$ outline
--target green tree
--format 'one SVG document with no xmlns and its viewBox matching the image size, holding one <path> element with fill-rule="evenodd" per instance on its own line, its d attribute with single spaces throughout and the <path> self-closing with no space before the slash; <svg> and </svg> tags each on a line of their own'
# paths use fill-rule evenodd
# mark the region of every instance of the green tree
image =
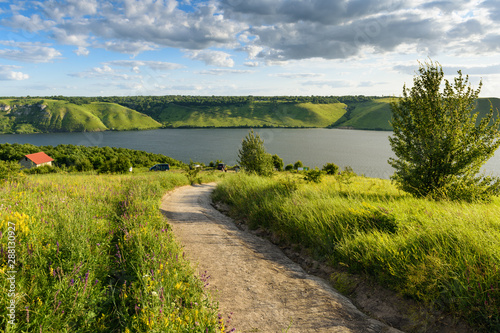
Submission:
<svg viewBox="0 0 500 333">
<path fill-rule="evenodd" d="M 328 163 L 324 165 L 322 170 L 326 172 L 326 174 L 331 175 L 335 175 L 338 173 L 339 169 L 339 168 L 336 164 L 332 163 Z"/>
<path fill-rule="evenodd" d="M 388 163 L 396 169 L 392 178 L 401 189 L 419 197 L 426 196 L 436 198 L 447 197 L 453 199 L 464 199 L 468 200 L 485 199 L 498 192 L 500 185 L 498 180 L 490 177 L 477 176 L 482 165 L 492 156 L 500 144 L 500 118 L 493 122 L 493 110 L 491 106 L 489 114 L 479 121 L 477 113 L 473 113 L 482 82 L 475 91 L 471 86 L 467 77 L 463 77 L 460 70 L 452 83 L 445 79 L 443 92 L 439 91 L 445 75 L 440 64 L 431 61 L 420 65 L 419 69 L 412 88 L 403 87 L 403 96 L 391 104 L 393 114 L 392 123 L 394 130 L 393 136 L 389 138 L 391 146 L 397 158 L 390 158 Z"/>
<path fill-rule="evenodd" d="M 299 159 L 296 163 L 295 161 L 294 168 L 296 170 L 299 168 L 303 167 L 303 164 Z"/>
<path fill-rule="evenodd" d="M 272 161 L 274 168 L 278 170 L 278 171 L 282 171 L 283 169 L 284 164 L 283 159 L 281 159 L 277 154 L 273 154 L 275 155 L 272 155 Z"/>
<path fill-rule="evenodd" d="M 272 173 L 273 167 L 272 159 L 271 155 L 267 153 L 264 146 L 264 142 L 259 135 L 254 133 L 253 128 L 248 135 L 244 138 L 242 142 L 242 146 L 238 153 L 238 164 L 242 167 L 247 171 L 256 173 L 260 175 L 269 175 Z"/>
</svg>

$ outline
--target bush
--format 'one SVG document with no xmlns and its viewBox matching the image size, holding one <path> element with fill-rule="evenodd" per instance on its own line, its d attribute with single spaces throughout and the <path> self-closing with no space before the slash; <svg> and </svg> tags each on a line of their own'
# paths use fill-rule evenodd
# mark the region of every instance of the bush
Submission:
<svg viewBox="0 0 500 333">
<path fill-rule="evenodd" d="M 20 168 L 20 164 L 16 162 L 10 161 L 4 161 L 0 160 L 0 180 L 7 179 L 8 179 L 15 176 L 15 175 L 19 173 Z"/>
<path fill-rule="evenodd" d="M 331 175 L 337 175 L 339 170 L 339 168 L 336 164 L 332 163 L 328 163 L 324 165 L 322 170 L 326 172 L 326 174 Z"/>
<path fill-rule="evenodd" d="M 322 178 L 323 172 L 317 168 L 316 168 L 313 170 L 306 171 L 304 178 L 305 181 L 311 182 L 320 183 Z"/>
<path fill-rule="evenodd" d="M 274 154 L 273 156 L 272 154 L 272 161 L 274 168 L 278 170 L 278 171 L 282 171 L 283 170 L 283 166 L 284 164 L 283 159 L 281 159 L 278 155 Z"/>
<path fill-rule="evenodd" d="M 294 168 L 295 167 L 291 164 L 289 164 L 285 166 L 285 171 L 292 171 Z"/>
</svg>

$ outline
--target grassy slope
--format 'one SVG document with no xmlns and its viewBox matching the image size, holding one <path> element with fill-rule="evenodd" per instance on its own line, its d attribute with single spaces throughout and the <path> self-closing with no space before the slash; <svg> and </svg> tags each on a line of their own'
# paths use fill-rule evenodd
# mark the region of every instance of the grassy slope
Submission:
<svg viewBox="0 0 500 333">
<path fill-rule="evenodd" d="M 272 178 L 242 175 L 225 179 L 215 190 L 214 199 L 226 202 L 237 216 L 241 217 L 253 228 L 266 228 L 287 246 L 299 244 L 312 254 L 338 265 L 369 274 L 382 284 L 431 306 L 435 306 L 462 316 L 475 327 L 491 332 L 498 332 L 500 328 L 500 220 L 500 197 L 488 204 L 471 204 L 452 202 L 437 202 L 414 198 L 399 191 L 387 180 L 355 177 L 350 184 L 343 183 L 336 177 L 326 177 L 321 184 L 306 184 L 299 175 L 282 175 Z"/>
<path fill-rule="evenodd" d="M 354 107 L 348 120 L 344 118 L 342 122 L 338 122 L 334 127 L 347 127 L 357 129 L 368 129 L 387 130 L 391 130 L 392 128 L 389 122 L 392 116 L 392 112 L 390 108 L 390 103 L 393 98 L 380 98 L 369 102 L 353 103 L 349 106 Z"/>
<path fill-rule="evenodd" d="M 182 248 L 176 244 L 167 222 L 157 207 L 164 192 L 188 182 L 184 174 L 164 173 L 149 173 L 135 175 L 105 175 L 59 174 L 32 176 L 2 183 L 0 190 L 0 221 L 3 250 L 0 260 L 0 286 L 7 291 L 9 283 L 7 271 L 12 270 L 7 265 L 7 228 L 10 223 L 16 225 L 16 291 L 20 296 L 16 300 L 16 327 L 7 332 L 185 332 L 222 332 L 228 330 L 218 323 L 217 308 L 207 297 L 201 280 L 183 257 Z M 0 309 L 0 328 L 7 327 L 8 309 L 4 305 Z M 2 305 L 11 301 L 5 291 L 0 296 Z M 215 177 L 209 176 L 206 180 L 213 181 Z"/>
<path fill-rule="evenodd" d="M 275 104 L 264 102 L 256 102 L 250 105 L 240 106 L 210 107 L 188 107 L 176 105 L 170 105 L 162 111 L 159 117 L 159 121 L 173 127 L 235 127 L 254 126 L 258 127 L 262 126 L 285 127 L 325 127 L 337 121 L 345 112 L 345 105 L 341 103 L 331 104 L 314 104 L 310 103 L 290 104 Z"/>
<path fill-rule="evenodd" d="M 350 103 L 351 111 L 346 113 L 346 104 L 341 103 L 329 104 L 297 103 L 299 104 L 287 103 L 255 102 L 249 105 L 210 106 L 188 107 L 169 103 L 159 114 L 156 120 L 131 109 L 116 104 L 96 102 L 90 104 L 80 105 L 71 104 L 66 101 L 48 100 L 43 101 L 48 107 L 43 112 L 34 107 L 32 112 L 28 115 L 15 117 L 9 117 L 5 111 L 0 111 L 0 133 L 13 132 L 25 133 L 36 132 L 121 130 L 144 129 L 159 128 L 162 124 L 171 127 L 314 127 L 322 128 L 333 125 L 333 127 L 374 130 L 391 130 L 390 120 L 392 115 L 390 107 L 391 98 L 379 98 L 368 102 Z M 478 109 L 481 117 L 489 111 L 491 101 L 495 109 L 500 109 L 500 99 L 496 98 L 487 99 L 483 98 L 478 100 Z M 2 99 L 0 104 L 15 104 L 14 100 Z M 36 103 L 37 99 L 32 99 L 31 103 Z"/>
<path fill-rule="evenodd" d="M 336 123 L 334 127 L 346 127 L 356 129 L 381 130 L 393 130 L 390 121 L 392 116 L 392 112 L 390 108 L 390 102 L 394 100 L 393 98 L 380 98 L 369 102 L 353 103 L 349 106 L 354 107 L 348 119 L 344 116 Z M 476 109 L 479 113 L 478 119 L 480 119 L 488 113 L 490 109 L 490 100 L 495 110 L 500 110 L 500 99 L 496 98 L 479 98 Z"/>
<path fill-rule="evenodd" d="M 162 125 L 151 118 L 138 112 L 116 104 L 108 103 L 95 103 L 80 105 L 73 104 L 66 101 L 52 100 L 44 100 L 42 103 L 48 106 L 43 110 L 36 106 L 25 108 L 25 112 L 10 112 L 8 116 L 6 111 L 2 111 L 0 115 L 0 129 L 4 132 L 56 132 L 61 131 L 70 132 L 93 131 L 100 131 L 113 129 L 120 130 L 148 129 L 160 127 Z M 17 101 L 5 99 L 0 101 L 0 104 L 12 105 L 17 104 L 21 104 Z M 24 100 L 22 104 L 31 104 L 38 105 L 40 100 Z"/>
</svg>

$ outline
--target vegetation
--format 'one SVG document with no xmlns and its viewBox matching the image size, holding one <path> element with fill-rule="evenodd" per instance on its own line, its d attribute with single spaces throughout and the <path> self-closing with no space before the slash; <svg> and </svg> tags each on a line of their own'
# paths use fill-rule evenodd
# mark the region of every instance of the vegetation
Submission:
<svg viewBox="0 0 500 333">
<path fill-rule="evenodd" d="M 238 163 L 245 171 L 258 174 L 259 175 L 270 175 L 273 170 L 273 159 L 271 155 L 266 152 L 264 145 L 264 141 L 260 138 L 259 134 L 255 134 L 252 129 L 249 134 L 243 139 L 241 148 L 238 153 Z"/>
<path fill-rule="evenodd" d="M 120 173 L 127 172 L 130 166 L 135 167 L 149 167 L 158 163 L 168 163 L 172 166 L 181 167 L 185 164 L 164 155 L 129 149 L 122 148 L 100 147 L 91 147 L 70 145 L 46 146 L 36 146 L 29 144 L 12 144 L 6 143 L 0 145 L 0 160 L 7 161 L 18 162 L 25 155 L 35 153 L 42 151 L 54 159 L 53 165 L 67 171 L 88 171 L 95 170 L 104 173 Z"/>
<path fill-rule="evenodd" d="M 7 180 L 0 188 L 0 239 L 0 285 L 4 291 L 9 290 L 11 271 L 15 271 L 16 305 L 16 326 L 6 325 L 9 319 L 7 306 L 0 307 L 0 326 L 9 332 L 224 332 L 227 328 L 219 321 L 217 305 L 208 298 L 205 287 L 208 275 L 197 276 L 184 257 L 181 249 L 174 241 L 172 232 L 158 208 L 160 197 L 175 186 L 187 184 L 185 176 L 178 173 L 148 173 L 136 175 L 107 175 L 97 176 L 77 174 L 32 175 L 16 180 Z M 15 270 L 8 267 L 7 226 L 15 225 Z M 8 293 L 4 292 L 0 295 L 1 305 L 10 304 Z"/>
<path fill-rule="evenodd" d="M 158 128 L 162 125 L 148 116 L 147 116 L 129 108 L 115 104 L 100 102 L 93 102 L 89 104 L 80 105 L 72 104 L 67 101 L 48 99 L 4 99 L 0 100 L 0 131 L 4 133 L 62 132 L 79 132 L 113 130 L 140 130 Z"/>
<path fill-rule="evenodd" d="M 336 164 L 332 163 L 328 163 L 323 166 L 322 170 L 325 171 L 326 174 L 331 175 L 335 175 L 338 173 L 339 169 L 339 168 Z"/>
<path fill-rule="evenodd" d="M 487 177 L 477 177 L 481 167 L 495 152 L 500 145 L 500 118 L 493 122 L 493 109 L 482 119 L 477 119 L 478 113 L 473 114 L 474 106 L 481 88 L 481 82 L 478 90 L 473 90 L 468 81 L 468 75 L 464 79 L 460 70 L 452 85 L 448 80 L 444 80 L 444 91 L 440 93 L 440 87 L 443 82 L 444 74 L 440 64 L 429 62 L 421 66 L 411 89 L 403 88 L 403 97 L 392 104 L 394 135 L 389 140 L 397 159 L 390 158 L 389 162 L 395 169 L 393 179 L 401 189 L 416 196 L 443 197 L 470 200 L 486 200 L 492 195 L 500 193 L 500 180 Z"/>
<path fill-rule="evenodd" d="M 489 332 L 500 331 L 500 220 L 500 198 L 495 197 L 491 203 L 470 203 L 450 201 L 434 201 L 415 197 L 400 191 L 387 180 L 363 178 L 352 175 L 349 182 L 342 183 L 340 176 L 324 176 L 321 183 L 305 182 L 300 174 L 282 173 L 272 178 L 241 174 L 226 179 L 219 184 L 213 196 L 214 200 L 221 201 L 229 205 L 232 215 L 247 222 L 250 227 L 267 229 L 273 234 L 273 238 L 284 245 L 302 248 L 310 254 L 335 266 L 347 267 L 350 272 L 369 274 L 381 284 L 432 307 L 444 310 L 461 316 L 474 327 Z"/>
<path fill-rule="evenodd" d="M 255 128 L 262 127 L 323 128 L 327 127 L 378 130 L 391 130 L 390 120 L 392 115 L 390 105 L 394 98 L 361 96 L 183 96 L 171 96 L 85 97 L 72 97 L 56 96 L 32 98 L 7 97 L 0 100 L 0 133 L 26 133 L 68 131 L 92 131 L 146 129 L 164 127 L 172 128 L 217 127 L 234 127 Z M 500 105 L 500 99 L 479 99 L 476 110 L 482 115 L 488 112 L 490 100 L 496 106 Z"/>
</svg>

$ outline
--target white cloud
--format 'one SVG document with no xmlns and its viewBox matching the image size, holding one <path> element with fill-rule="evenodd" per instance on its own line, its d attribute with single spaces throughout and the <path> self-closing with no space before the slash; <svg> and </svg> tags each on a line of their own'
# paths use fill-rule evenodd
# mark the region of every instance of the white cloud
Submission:
<svg viewBox="0 0 500 333">
<path fill-rule="evenodd" d="M 199 72 L 200 74 L 207 75 L 215 75 L 234 74 L 247 74 L 252 73 L 255 71 L 247 70 L 246 70 L 226 69 L 214 69 L 210 70 L 207 70 Z"/>
<path fill-rule="evenodd" d="M 24 62 L 37 63 L 41 63 L 52 62 L 53 60 L 61 58 L 62 54 L 60 52 L 46 44 L 38 42 L 24 42 L 4 41 L 0 41 L 0 45 L 6 46 L 8 48 L 0 49 L 0 57 L 6 59 Z"/>
<path fill-rule="evenodd" d="M 231 57 L 231 54 L 222 51 L 206 50 L 202 50 L 200 51 L 190 51 L 186 52 L 186 56 L 191 59 L 196 60 L 203 61 L 205 64 L 214 66 L 223 67 L 234 67 L 234 61 Z"/>
<path fill-rule="evenodd" d="M 129 60 L 115 60 L 117 61 L 112 61 L 105 63 L 110 66 L 114 66 L 127 67 L 134 71 L 138 71 L 140 67 L 147 67 L 153 70 L 164 71 L 172 70 L 177 69 L 184 68 L 183 65 L 173 63 L 157 61 L 151 61 Z"/>
<path fill-rule="evenodd" d="M 285 78 L 294 79 L 313 78 L 322 77 L 325 75 L 321 73 L 278 73 L 276 74 L 271 74 L 270 76 L 282 77 Z"/>
<path fill-rule="evenodd" d="M 25 30 L 31 33 L 36 32 L 42 30 L 46 30 L 50 28 L 56 24 L 56 22 L 49 20 L 43 20 L 39 15 L 35 14 L 30 17 L 28 17 L 18 14 L 16 14 L 7 20 L 5 19 L 1 20 L 1 24 L 17 29 Z"/>
<path fill-rule="evenodd" d="M 87 48 L 83 47 L 79 46 L 81 47 L 78 47 L 78 49 L 74 51 L 77 55 L 82 56 L 87 56 L 91 53 L 90 52 Z"/>
<path fill-rule="evenodd" d="M 108 41 L 99 44 L 95 44 L 94 47 L 99 47 L 108 50 L 116 52 L 137 55 L 142 52 L 147 51 L 154 50 L 157 48 L 155 44 L 150 42 L 140 41 L 128 41 L 114 40 L 112 41 Z"/>
<path fill-rule="evenodd" d="M 29 79 L 29 75 L 21 72 L 15 71 L 13 70 L 21 67 L 15 66 L 4 66 L 0 65 L 0 80 L 12 80 L 16 81 L 25 80 Z"/>
</svg>

